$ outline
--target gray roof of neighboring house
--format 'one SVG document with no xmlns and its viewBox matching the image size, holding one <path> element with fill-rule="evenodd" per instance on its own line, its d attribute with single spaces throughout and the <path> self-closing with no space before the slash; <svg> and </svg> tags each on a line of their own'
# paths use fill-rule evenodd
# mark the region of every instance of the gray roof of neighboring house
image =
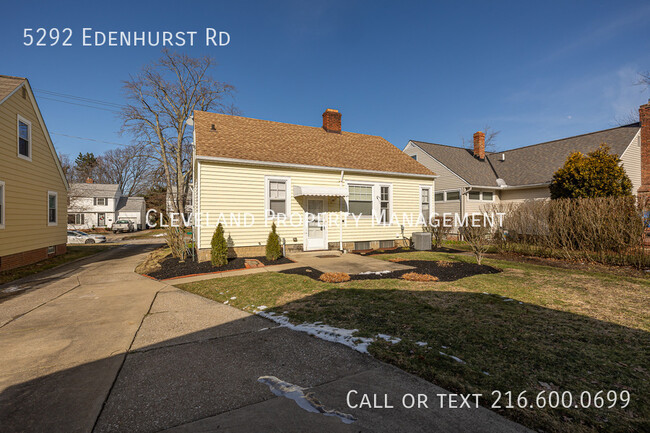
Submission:
<svg viewBox="0 0 650 433">
<path fill-rule="evenodd" d="M 504 179 L 507 186 L 515 186 L 541 184 L 550 182 L 555 171 L 561 167 L 572 152 L 588 153 L 598 148 L 599 144 L 606 143 L 610 147 L 612 152 L 620 157 L 640 129 L 639 123 L 614 128 L 542 143 L 500 152 L 487 153 L 484 161 L 475 158 L 471 150 L 450 146 L 412 141 L 416 145 L 472 185 L 483 186 L 497 186 L 496 178 Z M 500 161 L 503 153 L 505 160 Z"/>
<path fill-rule="evenodd" d="M 118 202 L 117 206 L 116 211 L 131 212 L 140 212 L 145 203 L 144 197 L 121 197 Z"/>
<path fill-rule="evenodd" d="M 114 197 L 119 190 L 119 184 L 106 184 L 84 183 L 72 183 L 71 186 L 71 195 L 79 197 Z"/>
</svg>

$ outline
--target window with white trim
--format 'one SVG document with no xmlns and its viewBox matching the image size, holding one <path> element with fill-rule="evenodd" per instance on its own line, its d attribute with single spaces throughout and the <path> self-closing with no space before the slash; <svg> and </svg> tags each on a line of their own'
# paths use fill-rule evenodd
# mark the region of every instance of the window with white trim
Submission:
<svg viewBox="0 0 650 433">
<path fill-rule="evenodd" d="M 106 206 L 108 203 L 108 198 L 104 197 L 95 197 L 94 200 L 94 205 L 97 206 Z"/>
<path fill-rule="evenodd" d="M 32 153 L 32 133 L 31 122 L 24 118 L 18 115 L 17 120 L 17 151 L 18 157 L 31 161 Z"/>
<path fill-rule="evenodd" d="M 390 198 L 390 186 L 386 186 L 382 185 L 380 188 L 380 222 L 384 224 L 389 224 L 391 219 Z"/>
<path fill-rule="evenodd" d="M 75 214 L 71 213 L 69 214 L 68 215 L 68 224 L 82 225 L 84 222 L 85 217 L 84 214 L 80 213 Z"/>
<path fill-rule="evenodd" d="M 353 185 L 352 183 L 349 187 L 349 208 L 348 210 L 351 214 L 371 217 L 373 208 L 373 192 L 372 194 L 373 186 L 371 185 Z"/>
<path fill-rule="evenodd" d="M 455 201 L 460 200 L 460 191 L 456 190 L 452 191 L 447 191 L 446 193 L 446 197 L 445 201 Z"/>
<path fill-rule="evenodd" d="M 468 196 L 469 200 L 474 201 L 480 201 L 478 200 L 487 201 L 493 201 L 494 194 L 490 191 L 469 191 Z"/>
<path fill-rule="evenodd" d="M 57 225 L 57 208 L 58 206 L 57 201 L 58 193 L 49 191 L 48 194 L 48 225 Z"/>
<path fill-rule="evenodd" d="M 289 178 L 266 178 L 266 194 L 267 200 L 265 213 L 267 218 L 273 218 L 281 215 L 285 216 L 289 214 L 289 200 L 290 196 L 289 187 Z"/>
<path fill-rule="evenodd" d="M 430 191 L 430 187 L 421 187 L 420 190 L 421 200 L 420 198 L 421 208 L 421 213 L 426 224 L 429 225 L 429 219 L 431 214 Z"/>
<path fill-rule="evenodd" d="M 0 229 L 4 229 L 5 227 L 5 182 L 1 181 L 0 182 Z"/>
<path fill-rule="evenodd" d="M 436 202 L 460 201 L 460 190 L 452 190 L 448 191 L 442 191 L 436 192 L 434 196 Z"/>
</svg>

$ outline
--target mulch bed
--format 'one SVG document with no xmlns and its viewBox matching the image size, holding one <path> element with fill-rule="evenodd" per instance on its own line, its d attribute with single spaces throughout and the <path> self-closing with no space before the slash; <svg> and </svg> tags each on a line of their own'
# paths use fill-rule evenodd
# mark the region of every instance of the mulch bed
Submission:
<svg viewBox="0 0 650 433">
<path fill-rule="evenodd" d="M 383 254 L 408 253 L 413 253 L 422 252 L 417 250 L 411 249 L 404 247 L 395 247 L 393 248 L 380 249 L 364 250 L 354 250 L 350 252 L 352 253 L 364 256 L 369 256 Z M 464 251 L 445 247 L 440 247 L 442 248 L 432 250 L 433 252 L 446 253 L 459 253 Z"/>
<path fill-rule="evenodd" d="M 210 261 L 200 262 L 196 262 L 189 259 L 182 263 L 176 258 L 170 257 L 160 261 L 161 269 L 155 271 L 148 274 L 148 276 L 161 280 L 176 277 L 199 274 L 212 273 L 242 269 L 246 269 L 245 262 L 248 259 L 253 259 L 257 260 L 266 266 L 280 264 L 293 263 L 293 261 L 285 257 L 283 257 L 275 261 L 270 261 L 263 257 L 255 257 L 249 258 L 238 257 L 229 260 L 227 265 L 219 267 L 214 267 Z"/>
<path fill-rule="evenodd" d="M 473 263 L 459 262 L 454 261 L 450 262 L 445 262 L 446 266 L 439 266 L 437 261 L 425 260 L 404 260 L 397 263 L 415 267 L 415 269 L 399 270 L 388 273 L 378 274 L 350 274 L 351 280 L 367 280 L 386 279 L 391 278 L 396 279 L 409 272 L 414 272 L 436 276 L 439 281 L 453 281 L 470 276 L 482 274 L 493 274 L 501 272 L 501 270 L 487 265 L 478 265 Z M 281 271 L 280 272 L 285 274 L 302 275 L 318 280 L 322 272 L 310 267 L 300 267 Z"/>
</svg>

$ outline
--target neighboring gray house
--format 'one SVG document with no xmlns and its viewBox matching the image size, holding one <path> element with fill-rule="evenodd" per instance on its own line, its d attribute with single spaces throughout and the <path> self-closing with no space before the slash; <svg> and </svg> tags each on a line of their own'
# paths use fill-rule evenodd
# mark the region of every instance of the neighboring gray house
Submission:
<svg viewBox="0 0 650 433">
<path fill-rule="evenodd" d="M 102 228 L 111 229 L 113 223 L 121 218 L 131 220 L 138 229 L 142 229 L 145 218 L 146 209 L 144 198 L 140 197 L 126 197 L 122 195 L 118 184 L 95 184 L 90 179 L 85 183 L 79 183 L 71 184 L 68 207 L 68 229 L 85 229 Z"/>
<path fill-rule="evenodd" d="M 585 154 L 594 150 L 602 143 L 608 144 L 613 152 L 621 158 L 621 163 L 633 184 L 633 193 L 636 193 L 641 184 L 641 166 L 640 123 L 624 126 L 518 148 L 501 152 L 485 152 L 484 134 L 478 131 L 474 136 L 474 150 L 412 140 L 403 151 L 439 175 L 434 196 L 436 213 L 440 215 L 444 213 L 464 213 L 480 212 L 495 203 L 510 203 L 531 199 L 543 199 L 551 196 L 548 187 L 556 170 L 560 168 L 572 152 L 579 151 Z"/>
</svg>

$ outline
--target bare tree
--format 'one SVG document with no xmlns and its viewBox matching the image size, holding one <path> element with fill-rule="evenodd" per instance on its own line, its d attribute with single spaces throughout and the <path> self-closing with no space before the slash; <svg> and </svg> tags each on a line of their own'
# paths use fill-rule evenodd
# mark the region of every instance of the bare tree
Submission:
<svg viewBox="0 0 650 433">
<path fill-rule="evenodd" d="M 635 84 L 643 86 L 647 89 L 650 88 L 650 71 L 648 71 L 644 73 L 639 73 L 639 81 Z"/>
<path fill-rule="evenodd" d="M 496 151 L 496 140 L 501 131 L 500 130 L 496 130 L 489 125 L 485 125 L 482 131 L 485 133 L 485 151 Z M 468 139 L 464 137 L 461 137 L 462 141 L 462 146 L 468 149 L 473 150 L 474 142 L 472 137 Z"/>
<path fill-rule="evenodd" d="M 126 196 L 130 196 L 144 194 L 148 188 L 151 181 L 151 175 L 154 170 L 152 166 L 150 152 L 137 145 L 131 145 L 109 150 L 99 157 L 99 178 L 102 183 L 106 183 L 119 184 L 121 192 Z"/>
<path fill-rule="evenodd" d="M 74 165 L 69 155 L 67 154 L 58 153 L 58 157 L 65 177 L 68 183 L 72 183 L 74 176 Z"/>
<path fill-rule="evenodd" d="M 614 122 L 616 126 L 623 126 L 628 125 L 639 122 L 639 117 L 637 109 L 631 109 L 630 111 L 622 115 L 615 117 Z"/>
<path fill-rule="evenodd" d="M 237 111 L 230 101 L 235 87 L 217 80 L 210 75 L 215 63 L 211 57 L 192 58 L 187 55 L 163 50 L 162 58 L 144 67 L 141 71 L 123 83 L 128 103 L 122 112 L 123 131 L 132 133 L 140 144 L 150 146 L 163 169 L 167 191 L 173 199 L 173 211 L 185 214 L 185 202 L 192 176 L 191 145 L 191 131 L 188 127 L 187 121 L 195 110 L 233 113 Z"/>
</svg>

